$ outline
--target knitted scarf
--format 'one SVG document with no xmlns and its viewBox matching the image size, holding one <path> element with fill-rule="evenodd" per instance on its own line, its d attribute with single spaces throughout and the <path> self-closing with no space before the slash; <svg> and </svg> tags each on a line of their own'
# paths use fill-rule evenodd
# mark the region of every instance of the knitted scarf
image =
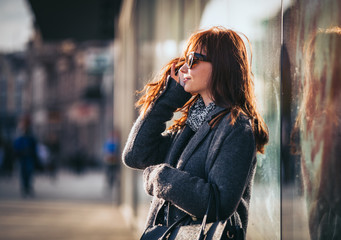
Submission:
<svg viewBox="0 0 341 240">
<path fill-rule="evenodd" d="M 200 95 L 198 99 L 193 105 L 190 109 L 188 115 L 186 122 L 187 125 L 195 132 L 197 131 L 204 122 L 208 113 L 215 109 L 216 105 L 212 102 L 206 106 L 205 105 L 203 100 L 201 96 Z"/>
</svg>

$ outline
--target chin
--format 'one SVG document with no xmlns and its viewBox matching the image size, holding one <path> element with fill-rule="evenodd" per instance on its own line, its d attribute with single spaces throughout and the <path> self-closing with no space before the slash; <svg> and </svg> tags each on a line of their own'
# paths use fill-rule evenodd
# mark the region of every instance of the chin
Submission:
<svg viewBox="0 0 341 240">
<path fill-rule="evenodd" d="M 187 85 L 185 85 L 184 88 L 185 91 L 188 92 L 192 92 L 190 87 Z"/>
</svg>

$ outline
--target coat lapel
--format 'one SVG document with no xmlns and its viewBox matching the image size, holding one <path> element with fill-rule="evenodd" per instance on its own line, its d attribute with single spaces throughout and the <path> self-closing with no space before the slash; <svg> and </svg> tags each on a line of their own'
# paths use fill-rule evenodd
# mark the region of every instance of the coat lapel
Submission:
<svg viewBox="0 0 341 240">
<path fill-rule="evenodd" d="M 203 140 L 210 130 L 210 125 L 205 120 L 205 122 L 194 135 L 181 155 L 179 160 L 177 166 L 178 169 L 182 170 L 186 164 L 189 158 L 192 154 L 193 152 L 202 140 Z"/>
<path fill-rule="evenodd" d="M 206 120 L 196 133 L 194 135 L 186 147 L 181 155 L 177 165 L 177 168 L 181 170 L 183 169 L 188 161 L 188 160 L 194 151 L 197 147 L 207 135 L 210 131 L 211 130 L 211 126 L 209 125 L 209 121 L 215 116 L 225 109 L 217 106 L 215 110 L 214 110 L 207 116 Z"/>
<path fill-rule="evenodd" d="M 174 141 L 174 145 L 171 147 L 172 151 L 170 151 L 167 161 L 170 165 L 175 167 L 181 155 L 184 150 L 185 146 L 189 141 L 189 140 L 194 134 L 194 132 L 186 125 L 182 132 L 180 133 Z"/>
</svg>

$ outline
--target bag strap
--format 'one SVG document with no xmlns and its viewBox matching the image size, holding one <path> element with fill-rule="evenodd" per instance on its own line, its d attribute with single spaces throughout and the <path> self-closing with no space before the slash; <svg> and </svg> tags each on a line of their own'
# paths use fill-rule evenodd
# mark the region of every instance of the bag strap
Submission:
<svg viewBox="0 0 341 240">
<path fill-rule="evenodd" d="M 211 183 L 210 182 L 209 200 L 207 208 L 201 224 L 200 231 L 198 235 L 197 240 L 201 240 L 205 239 L 205 235 L 204 234 L 206 227 L 208 216 L 211 209 L 211 203 L 215 202 L 216 210 L 216 217 L 218 222 L 220 219 L 220 215 L 219 210 L 220 204 L 219 193 L 216 185 Z M 166 231 L 159 239 L 159 240 L 163 240 L 167 239 L 167 237 L 174 229 L 176 227 L 187 218 L 191 216 L 187 214 L 186 214 L 183 216 L 171 225 Z M 231 226 L 233 226 L 237 223 L 235 213 L 229 218 L 231 222 L 230 221 Z"/>
<path fill-rule="evenodd" d="M 176 227 L 183 221 L 190 216 L 187 214 L 186 214 L 183 216 L 171 225 L 165 232 L 158 240 L 165 240 L 167 238 L 168 234 L 170 234 L 174 229 Z"/>
<path fill-rule="evenodd" d="M 197 240 L 200 240 L 204 238 L 204 231 L 206 227 L 207 220 L 210 209 L 211 204 L 215 197 L 214 196 L 215 194 L 213 189 L 215 188 L 210 184 L 209 200 L 207 209 L 203 218 L 199 234 Z M 167 237 L 174 229 L 176 227 L 187 218 L 191 216 L 187 214 L 186 214 L 183 216 L 171 225 L 166 231 L 159 239 L 160 240 L 165 240 Z M 217 213 L 219 212 L 217 209 Z M 218 216 L 217 214 L 217 218 L 218 220 Z M 215 208 L 218 209 L 218 208 L 219 207 Z"/>
<path fill-rule="evenodd" d="M 219 192 L 218 188 L 216 184 L 211 184 L 211 187 L 213 191 L 215 200 L 216 209 L 216 213 L 217 221 L 222 220 L 221 216 L 220 215 L 220 201 Z M 234 212 L 232 216 L 230 218 L 229 217 L 231 226 L 237 225 L 238 220 L 237 222 L 236 212 Z"/>
<path fill-rule="evenodd" d="M 220 215 L 220 203 L 219 192 L 216 185 L 211 183 L 210 184 L 210 196 L 208 206 L 202 222 L 201 229 L 199 234 L 197 240 L 201 240 L 205 239 L 205 235 L 204 234 L 206 226 L 208 215 L 210 211 L 211 203 L 211 202 L 215 200 L 216 212 L 216 220 L 219 221 L 221 220 Z M 234 212 L 232 216 L 229 218 L 228 219 L 230 222 L 231 226 L 237 226 L 236 212 Z"/>
<path fill-rule="evenodd" d="M 210 211 L 210 207 L 212 202 L 213 199 L 214 201 L 215 195 L 214 186 L 213 184 L 209 184 L 210 187 L 209 198 L 208 206 L 205 214 L 203 218 L 201 227 L 197 240 L 205 239 L 204 238 L 204 233 L 206 226 L 208 215 Z M 219 205 L 216 204 L 216 212 L 218 215 L 217 214 L 216 216 L 218 221 L 219 217 L 218 218 L 219 213 Z M 216 198 L 215 200 L 217 200 Z"/>
</svg>

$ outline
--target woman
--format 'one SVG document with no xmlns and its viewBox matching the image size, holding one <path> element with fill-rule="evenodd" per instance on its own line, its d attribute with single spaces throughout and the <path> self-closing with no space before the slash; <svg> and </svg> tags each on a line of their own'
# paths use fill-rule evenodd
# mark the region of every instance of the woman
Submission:
<svg viewBox="0 0 341 240">
<path fill-rule="evenodd" d="M 203 218 L 208 205 L 211 185 L 215 185 L 220 199 L 219 213 L 221 218 L 226 218 L 235 214 L 238 223 L 246 233 L 248 218 L 248 211 L 252 184 L 256 166 L 256 152 L 264 153 L 264 146 L 268 141 L 268 134 L 266 126 L 262 118 L 256 109 L 252 75 L 248 61 L 246 48 L 240 36 L 233 31 L 220 27 L 213 28 L 195 33 L 190 37 L 184 52 L 185 58 L 172 60 L 164 69 L 157 81 L 146 86 L 145 93 L 138 102 L 141 107 L 141 113 L 131 131 L 123 153 L 123 160 L 126 165 L 133 168 L 143 169 L 144 185 L 146 192 L 153 197 L 147 223 L 147 227 L 159 224 L 168 226 L 185 214 L 191 215 L 193 220 Z M 165 132 L 166 124 L 172 117 L 175 111 L 181 111 L 183 116 L 178 120 Z M 209 216 L 209 220 L 215 221 L 215 203 Z"/>
</svg>

